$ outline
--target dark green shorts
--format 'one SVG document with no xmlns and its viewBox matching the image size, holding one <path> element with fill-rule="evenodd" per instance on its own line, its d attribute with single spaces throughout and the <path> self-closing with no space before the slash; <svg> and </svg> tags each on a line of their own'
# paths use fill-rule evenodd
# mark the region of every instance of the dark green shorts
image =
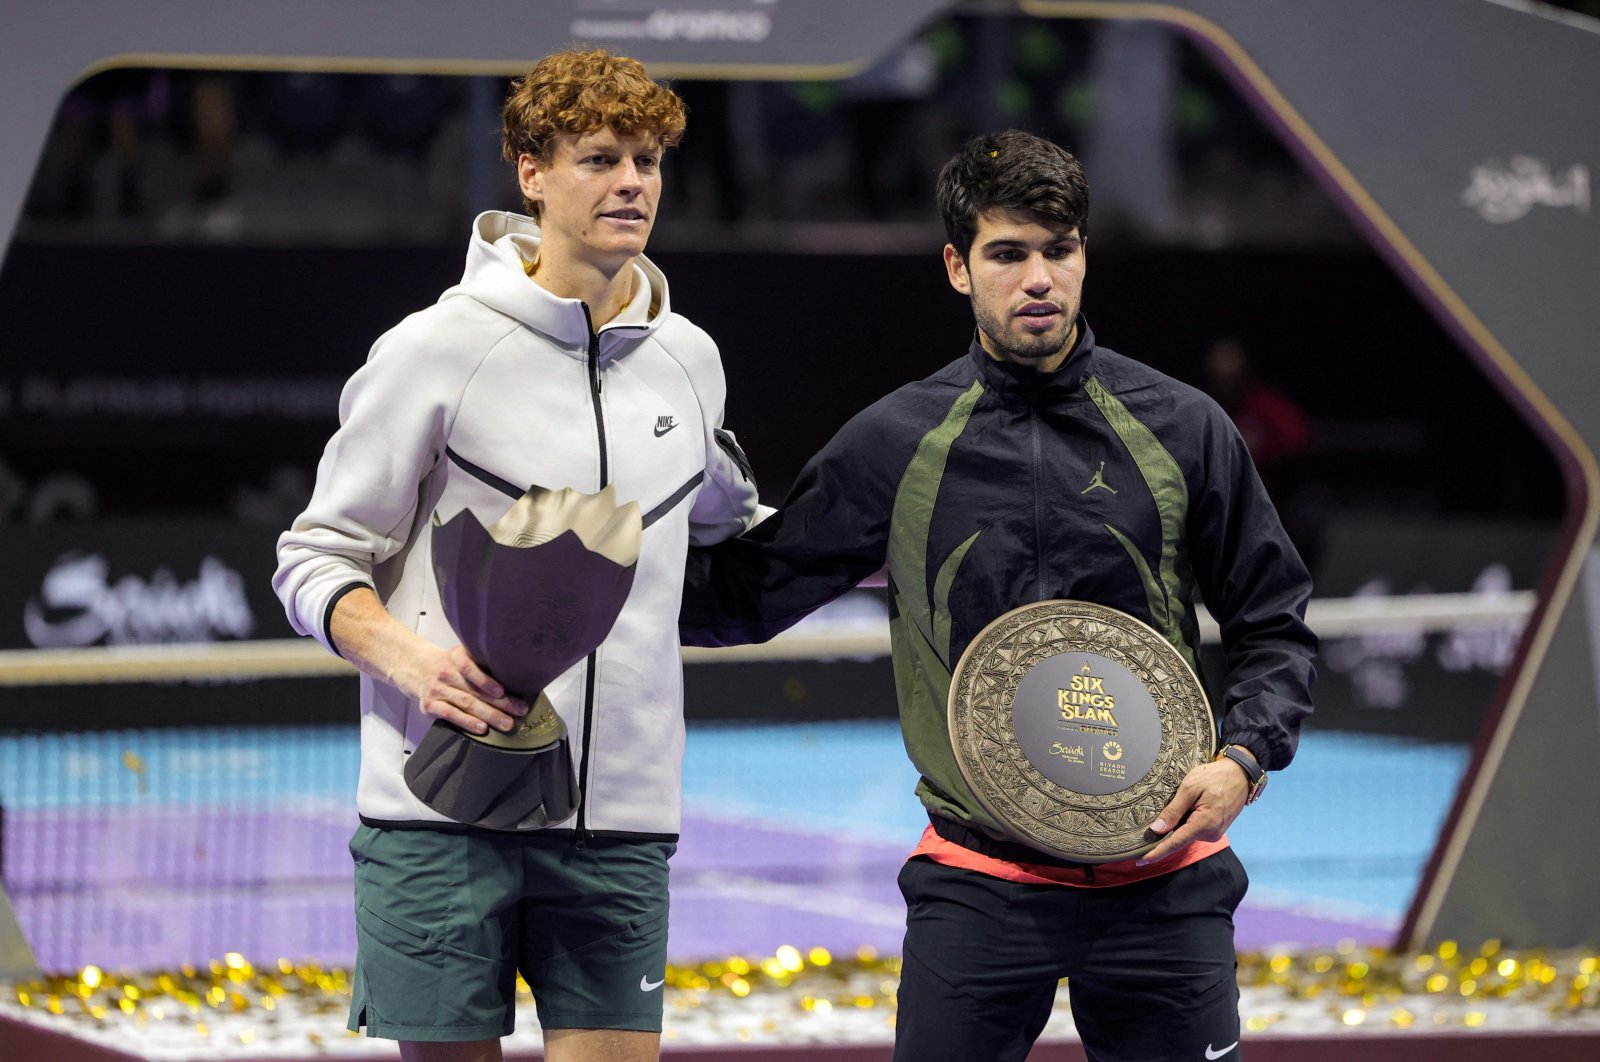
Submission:
<svg viewBox="0 0 1600 1062">
<path fill-rule="evenodd" d="M 396 1040 L 463 1041 L 498 1038 L 513 1031 L 515 977 L 519 970 L 532 989 L 540 1022 L 545 1029 L 596 1028 L 660 1032 L 668 920 L 668 860 L 677 846 L 669 841 L 592 839 L 579 849 L 571 836 L 469 834 L 423 829 L 387 829 L 362 825 L 353 836 L 358 947 L 349 1028 Z"/>
</svg>

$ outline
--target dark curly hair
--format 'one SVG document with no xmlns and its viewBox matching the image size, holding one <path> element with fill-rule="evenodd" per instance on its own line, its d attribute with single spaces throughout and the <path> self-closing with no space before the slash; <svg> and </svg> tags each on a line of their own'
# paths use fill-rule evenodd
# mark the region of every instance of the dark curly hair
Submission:
<svg viewBox="0 0 1600 1062">
<path fill-rule="evenodd" d="M 513 82 L 502 112 L 502 158 L 515 164 L 522 153 L 547 162 L 550 142 L 561 135 L 582 134 L 607 126 L 623 137 L 644 129 L 659 135 L 664 148 L 675 145 L 681 138 L 687 122 L 683 100 L 668 86 L 651 80 L 639 60 L 609 54 L 604 49 L 571 49 L 545 56 L 524 77 Z M 539 213 L 537 203 L 524 203 L 536 218 Z"/>
<path fill-rule="evenodd" d="M 1081 164 L 1070 152 L 1043 138 L 1014 129 L 970 139 L 943 167 L 937 179 L 936 199 L 949 241 L 966 260 L 976 235 L 980 214 L 991 209 L 1029 214 L 1044 224 L 1069 229 L 1076 227 L 1081 236 L 1088 236 L 1088 184 Z"/>
</svg>

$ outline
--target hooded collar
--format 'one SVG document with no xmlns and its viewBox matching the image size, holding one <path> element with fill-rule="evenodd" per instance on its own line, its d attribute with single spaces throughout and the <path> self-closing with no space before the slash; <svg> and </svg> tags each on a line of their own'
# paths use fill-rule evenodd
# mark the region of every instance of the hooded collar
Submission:
<svg viewBox="0 0 1600 1062">
<path fill-rule="evenodd" d="M 480 213 L 473 225 L 462 282 L 444 292 L 441 299 L 466 296 L 507 315 L 549 338 L 566 353 L 585 358 L 589 352 L 590 334 L 589 314 L 581 300 L 557 297 L 529 278 L 525 263 L 537 259 L 542 238 L 538 224 L 530 217 L 502 211 Z M 671 312 L 665 275 L 641 254 L 634 261 L 634 295 L 617 317 L 598 330 L 601 361 L 610 359 L 624 344 L 652 333 Z"/>
<path fill-rule="evenodd" d="M 1031 403 L 1065 397 L 1079 391 L 1093 372 L 1096 359 L 1096 348 L 1094 336 L 1084 316 L 1080 314 L 1077 319 L 1078 337 L 1067 359 L 1055 372 L 1045 373 L 1030 367 L 993 358 L 982 346 L 975 331 L 968 354 L 986 388 L 1003 397 Z"/>
</svg>

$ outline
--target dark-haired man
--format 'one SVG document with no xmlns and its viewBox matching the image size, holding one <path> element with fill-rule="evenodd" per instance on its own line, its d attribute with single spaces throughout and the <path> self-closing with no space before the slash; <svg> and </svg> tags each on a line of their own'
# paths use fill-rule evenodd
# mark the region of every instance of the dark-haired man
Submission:
<svg viewBox="0 0 1600 1062">
<path fill-rule="evenodd" d="M 1315 639 L 1302 620 L 1311 584 L 1229 420 L 1205 395 L 1097 344 L 1080 311 L 1087 258 L 1087 183 L 1075 157 L 1047 140 L 1013 131 L 971 140 L 941 171 L 937 193 L 949 240 L 943 252 L 951 285 L 971 299 L 978 331 L 965 354 L 927 379 L 904 386 L 859 414 L 805 467 L 780 511 L 738 539 L 693 554 L 680 627 L 690 645 L 763 641 L 884 565 L 891 581 L 893 654 L 902 727 L 931 823 L 900 876 L 908 909 L 895 1051 L 901 1060 L 1023 1060 L 1049 1016 L 1060 978 L 1069 978 L 1074 1016 L 1089 1057 L 1102 1062 L 1239 1058 L 1239 1023 L 1232 916 L 1247 883 L 1224 833 L 1265 776 L 1289 764 L 1308 711 Z M 1218 759 L 1195 767 L 1150 829 L 1164 838 L 1142 858 L 1093 866 L 1068 863 L 1012 841 L 976 799 L 957 768 L 945 719 L 952 667 L 974 636 L 995 618 L 1025 603 L 1068 597 L 1121 609 L 1157 629 L 1193 664 L 1198 639 L 1193 603 L 1197 589 L 1219 621 L 1227 654 Z"/>
</svg>

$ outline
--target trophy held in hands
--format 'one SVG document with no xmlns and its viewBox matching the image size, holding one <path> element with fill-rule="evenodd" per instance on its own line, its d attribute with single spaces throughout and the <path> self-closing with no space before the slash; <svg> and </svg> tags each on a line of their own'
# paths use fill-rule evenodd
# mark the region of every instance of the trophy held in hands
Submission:
<svg viewBox="0 0 1600 1062">
<path fill-rule="evenodd" d="M 948 725 L 957 765 L 976 798 L 1010 838 L 1055 857 L 1082 863 L 1105 863 L 1144 855 L 1161 841 L 1147 827 L 1174 797 L 1188 770 L 1210 758 L 1216 742 L 1215 724 L 1202 684 L 1183 656 L 1165 637 L 1135 617 L 1098 603 L 1059 599 L 1030 603 L 998 617 L 974 637 L 954 670 L 948 698 Z"/>
<path fill-rule="evenodd" d="M 567 819 L 577 807 L 578 783 L 565 725 L 543 692 L 548 684 L 594 650 L 609 633 L 631 589 L 640 549 L 642 518 L 636 501 L 617 508 L 612 485 L 593 495 L 531 487 L 500 519 L 485 529 L 467 509 L 433 528 L 432 559 L 446 616 L 468 654 L 513 696 L 527 700 L 531 708 L 509 734 L 492 729 L 481 736 L 436 719 L 403 770 L 408 787 L 427 806 L 459 822 L 505 831 L 537 829 Z"/>
</svg>

